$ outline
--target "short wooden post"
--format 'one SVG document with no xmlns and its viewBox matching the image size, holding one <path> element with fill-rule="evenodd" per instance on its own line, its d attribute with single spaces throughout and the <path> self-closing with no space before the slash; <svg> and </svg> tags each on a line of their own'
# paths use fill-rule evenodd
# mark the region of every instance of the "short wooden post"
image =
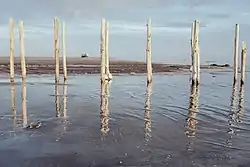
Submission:
<svg viewBox="0 0 250 167">
<path fill-rule="evenodd" d="M 147 28 L 147 44 L 146 55 L 147 71 L 147 84 L 148 84 L 152 82 L 152 69 L 151 54 L 151 18 L 148 19 Z"/>
<path fill-rule="evenodd" d="M 26 85 L 26 81 L 25 77 L 22 81 L 22 115 L 23 123 L 23 127 L 26 127 L 27 125 L 27 96 Z"/>
<path fill-rule="evenodd" d="M 109 24 L 106 20 L 105 27 L 105 63 L 106 67 L 105 72 L 107 78 L 105 78 L 109 81 L 112 80 L 112 76 L 109 69 Z"/>
<path fill-rule="evenodd" d="M 101 82 L 102 84 L 105 80 L 105 52 L 106 54 L 105 47 L 105 19 L 102 19 L 101 22 L 101 46 L 100 44 L 101 50 L 100 48 L 101 56 L 101 71 L 100 69 L 101 73 Z"/>
<path fill-rule="evenodd" d="M 10 28 L 10 83 L 14 83 L 14 22 L 13 18 L 10 18 L 9 24 Z"/>
<path fill-rule="evenodd" d="M 66 30 L 65 26 L 65 22 L 63 20 L 62 27 L 62 47 L 63 47 L 62 51 L 63 57 L 63 65 L 64 77 L 64 81 L 67 80 L 67 69 L 66 54 L 66 32 L 65 28 Z"/>
<path fill-rule="evenodd" d="M 247 50 L 246 45 L 243 41 L 242 45 L 241 58 L 241 85 L 244 85 L 245 81 L 245 74 L 246 64 L 246 60 Z"/>
<path fill-rule="evenodd" d="M 54 19 L 54 52 L 55 68 L 55 82 L 56 84 L 59 83 L 59 26 L 58 19 L 56 16 Z"/>
<path fill-rule="evenodd" d="M 21 64 L 22 76 L 22 80 L 26 79 L 26 66 L 25 57 L 25 53 L 24 38 L 24 28 L 23 21 L 20 21 L 19 24 L 19 30 L 20 46 L 20 50 Z"/>
<path fill-rule="evenodd" d="M 236 24 L 235 26 L 235 30 L 234 45 L 234 83 L 238 82 L 237 81 L 238 71 L 238 57 L 239 41 L 239 24 Z"/>
</svg>

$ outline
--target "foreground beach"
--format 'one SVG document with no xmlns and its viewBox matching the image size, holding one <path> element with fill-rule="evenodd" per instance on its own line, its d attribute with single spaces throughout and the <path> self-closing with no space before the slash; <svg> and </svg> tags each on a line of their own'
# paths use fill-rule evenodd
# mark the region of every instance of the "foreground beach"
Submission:
<svg viewBox="0 0 250 167">
<path fill-rule="evenodd" d="M 68 57 L 67 60 L 67 69 L 69 74 L 96 74 L 100 73 L 100 57 L 89 57 L 85 58 L 75 57 Z M 111 73 L 116 74 L 141 74 L 146 73 L 146 63 L 141 61 L 129 61 L 110 59 L 110 69 Z M 53 57 L 27 57 L 26 62 L 27 74 L 54 74 L 54 61 Z M 152 63 L 153 69 L 153 73 L 157 73 L 180 72 L 188 72 L 190 68 L 190 65 L 180 64 L 170 64 L 156 63 Z M 9 73 L 9 57 L 0 57 L 0 71 L 3 73 Z M 230 67 L 227 65 L 211 65 L 201 65 L 201 69 L 226 69 Z M 20 61 L 19 57 L 15 59 L 15 73 L 20 74 L 21 72 Z M 60 59 L 60 73 L 63 73 L 62 68 L 62 59 Z"/>
</svg>

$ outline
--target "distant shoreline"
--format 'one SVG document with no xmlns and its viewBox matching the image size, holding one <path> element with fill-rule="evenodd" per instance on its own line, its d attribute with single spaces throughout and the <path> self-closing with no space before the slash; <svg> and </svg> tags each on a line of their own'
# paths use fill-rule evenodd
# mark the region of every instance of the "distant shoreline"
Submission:
<svg viewBox="0 0 250 167">
<path fill-rule="evenodd" d="M 67 57 L 67 66 L 68 74 L 96 74 L 100 73 L 100 57 L 89 57 L 85 58 L 75 57 Z M 132 61 L 122 60 L 110 59 L 110 72 L 113 74 L 132 74 L 130 75 L 138 74 L 147 73 L 146 63 L 141 61 Z M 26 62 L 27 74 L 54 74 L 54 61 L 53 57 L 26 57 Z M 172 64 L 156 63 L 152 63 L 153 69 L 153 73 L 157 73 L 180 72 L 189 72 L 190 65 L 180 64 Z M 9 73 L 9 57 L 0 57 L 0 73 Z M 232 68 L 228 65 L 221 65 L 213 64 L 209 65 L 202 65 L 200 69 L 227 69 Z M 19 57 L 15 59 L 15 74 L 21 74 L 20 59 Z M 60 58 L 60 73 L 63 74 L 62 65 L 62 58 Z"/>
</svg>

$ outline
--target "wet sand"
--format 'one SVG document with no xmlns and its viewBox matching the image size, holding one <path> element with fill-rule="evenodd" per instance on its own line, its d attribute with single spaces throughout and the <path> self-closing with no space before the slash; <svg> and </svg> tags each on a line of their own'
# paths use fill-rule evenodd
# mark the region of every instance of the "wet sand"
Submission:
<svg viewBox="0 0 250 167">
<path fill-rule="evenodd" d="M 100 73 L 100 57 L 91 57 L 85 58 L 75 57 L 71 57 L 67 59 L 67 66 L 68 74 L 96 74 Z M 114 74 L 141 74 L 146 73 L 146 63 L 141 61 L 130 61 L 111 59 L 110 62 L 110 72 Z M 54 74 L 54 61 L 53 57 L 27 57 L 26 62 L 27 74 Z M 172 64 L 156 63 L 152 63 L 153 69 L 153 73 L 157 73 L 180 72 L 188 72 L 190 68 L 190 65 L 180 64 Z M 0 71 L 3 73 L 9 73 L 9 57 L 0 57 Z M 231 67 L 223 65 L 211 65 L 202 65 L 200 69 L 227 69 Z M 20 61 L 19 57 L 15 59 L 15 73 L 20 74 L 21 72 Z M 62 65 L 62 59 L 60 59 L 60 73 L 63 74 Z"/>
</svg>

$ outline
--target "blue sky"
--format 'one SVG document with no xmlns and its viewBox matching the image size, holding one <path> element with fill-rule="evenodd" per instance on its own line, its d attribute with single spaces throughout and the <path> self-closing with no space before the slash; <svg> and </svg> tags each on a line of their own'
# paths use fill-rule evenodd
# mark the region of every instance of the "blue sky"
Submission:
<svg viewBox="0 0 250 167">
<path fill-rule="evenodd" d="M 79 56 L 82 52 L 86 52 L 94 56 L 99 56 L 100 36 L 100 26 L 101 18 L 103 17 L 110 22 L 110 47 L 109 45 L 110 56 L 120 59 L 139 60 L 145 60 L 146 36 L 146 22 L 149 16 L 152 20 L 152 60 L 169 63 L 190 63 L 190 29 L 193 20 L 198 19 L 200 22 L 200 45 L 201 63 L 208 61 L 215 61 L 219 63 L 228 63 L 232 64 L 234 29 L 236 23 L 240 23 L 240 40 L 250 44 L 250 0 L 244 0 L 239 1 L 231 0 L 211 0 L 207 1 L 201 0 L 130 0 L 123 1 L 103 0 L 44 0 L 40 1 L 36 0 L 10 0 L 8 1 L 3 1 L 0 7 L 1 12 L 0 19 L 0 55 L 8 56 L 9 50 L 9 18 L 13 17 L 15 21 L 16 25 L 15 43 L 16 47 L 16 56 L 19 56 L 18 29 L 18 21 L 23 19 L 25 28 L 25 42 L 26 56 L 53 56 L 53 19 L 56 15 L 61 20 L 65 20 L 67 28 L 67 50 L 68 56 Z"/>
</svg>

